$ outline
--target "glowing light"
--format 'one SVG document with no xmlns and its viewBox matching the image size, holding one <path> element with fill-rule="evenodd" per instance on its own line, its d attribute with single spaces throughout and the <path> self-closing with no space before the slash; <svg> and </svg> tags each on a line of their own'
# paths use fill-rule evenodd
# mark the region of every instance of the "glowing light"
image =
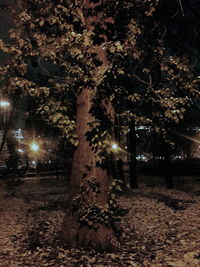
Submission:
<svg viewBox="0 0 200 267">
<path fill-rule="evenodd" d="M 38 144 L 34 142 L 32 143 L 31 143 L 30 147 L 32 151 L 37 152 L 40 148 Z"/>
<path fill-rule="evenodd" d="M 176 132 L 175 131 L 176 134 L 185 138 L 189 140 L 194 141 L 194 142 L 199 144 L 200 142 L 200 140 L 198 139 L 192 138 L 186 135 Z"/>
<path fill-rule="evenodd" d="M 18 151 L 19 153 L 23 153 L 25 151 L 23 149 L 19 148 Z"/>
<path fill-rule="evenodd" d="M 6 108 L 10 106 L 10 103 L 6 101 L 0 101 L 0 106 L 4 108 Z"/>
<path fill-rule="evenodd" d="M 114 151 L 117 151 L 119 147 L 118 146 L 116 143 L 113 143 L 112 146 L 111 146 Z"/>
<path fill-rule="evenodd" d="M 20 129 L 16 130 L 15 135 L 16 138 L 19 139 L 23 139 L 22 130 L 23 129 L 18 128 Z"/>
</svg>

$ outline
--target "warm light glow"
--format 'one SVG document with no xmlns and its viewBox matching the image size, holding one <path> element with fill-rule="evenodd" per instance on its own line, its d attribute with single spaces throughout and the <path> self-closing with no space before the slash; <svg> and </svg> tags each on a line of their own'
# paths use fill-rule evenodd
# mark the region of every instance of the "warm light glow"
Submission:
<svg viewBox="0 0 200 267">
<path fill-rule="evenodd" d="M 115 143 L 112 144 L 112 149 L 115 151 L 117 151 L 119 147 L 117 147 L 119 146 Z"/>
<path fill-rule="evenodd" d="M 11 106 L 10 105 L 10 103 L 6 101 L 0 101 L 0 106 L 4 108 Z"/>
<path fill-rule="evenodd" d="M 30 147 L 32 151 L 36 152 L 40 149 L 38 144 L 34 142 L 35 143 L 31 143 Z"/>
</svg>

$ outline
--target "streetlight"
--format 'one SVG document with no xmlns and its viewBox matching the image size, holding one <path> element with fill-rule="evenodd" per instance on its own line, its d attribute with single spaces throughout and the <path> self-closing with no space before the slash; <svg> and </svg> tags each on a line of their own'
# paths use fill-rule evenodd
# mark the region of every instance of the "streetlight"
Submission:
<svg viewBox="0 0 200 267">
<path fill-rule="evenodd" d="M 113 144 L 111 146 L 113 151 L 116 152 L 119 150 L 119 146 L 115 143 L 111 143 Z"/>
<path fill-rule="evenodd" d="M 10 103 L 7 101 L 0 101 L 0 105 L 2 108 L 6 108 L 10 106 Z"/>
<path fill-rule="evenodd" d="M 20 148 L 18 150 L 19 153 L 24 153 L 24 150 Z"/>
<path fill-rule="evenodd" d="M 38 152 L 40 148 L 39 144 L 35 142 L 32 142 L 30 145 L 30 149 L 34 152 Z"/>
<path fill-rule="evenodd" d="M 30 147 L 29 145 L 31 151 L 32 151 L 33 154 L 31 155 L 35 155 L 34 158 L 35 158 L 32 162 L 35 166 L 36 172 L 36 176 L 38 176 L 38 157 L 37 153 L 40 151 L 40 147 L 38 143 L 36 141 L 32 141 L 34 142 L 30 143 Z"/>
</svg>

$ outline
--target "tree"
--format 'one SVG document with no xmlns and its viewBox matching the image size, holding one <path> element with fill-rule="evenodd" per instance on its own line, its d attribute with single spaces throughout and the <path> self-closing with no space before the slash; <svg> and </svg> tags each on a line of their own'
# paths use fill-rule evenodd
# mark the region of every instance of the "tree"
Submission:
<svg viewBox="0 0 200 267">
<path fill-rule="evenodd" d="M 1 126 L 0 130 L 2 131 L 2 137 L 0 145 L 0 154 L 2 153 L 5 145 L 8 133 L 12 123 L 14 110 L 14 106 L 12 106 L 11 111 L 1 107 L 1 119 L 0 123 L 1 121 Z"/>
<path fill-rule="evenodd" d="M 136 189 L 138 188 L 137 171 L 137 161 L 136 156 L 137 158 L 136 143 L 136 135 L 135 124 L 133 120 L 132 120 L 130 124 L 129 139 L 129 143 L 130 161 L 129 168 L 131 169 L 129 170 L 130 176 L 130 187 Z"/>
<path fill-rule="evenodd" d="M 190 102 L 190 94 L 198 95 L 197 85 L 192 70 L 187 63 L 183 64 L 180 57 L 171 54 L 162 41 L 162 27 L 156 27 L 157 17 L 155 12 L 163 1 L 156 0 L 119 1 L 109 0 L 76 0 L 72 1 L 55 0 L 27 0 L 20 2 L 20 14 L 16 18 L 16 27 L 10 30 L 11 43 L 5 44 L 1 39 L 0 47 L 3 52 L 10 55 L 10 62 L 1 67 L 0 72 L 2 77 L 9 85 L 6 93 L 14 97 L 28 95 L 34 97 L 37 102 L 37 112 L 50 124 L 57 127 L 65 138 L 77 147 L 74 155 L 71 180 L 72 186 L 71 192 L 68 202 L 68 209 L 63 229 L 63 238 L 69 246 L 89 246 L 103 250 L 115 248 L 119 245 L 114 232 L 115 228 L 114 224 L 119 212 L 116 202 L 116 183 L 111 180 L 112 154 L 110 145 L 113 139 L 113 126 L 116 112 L 119 116 L 126 116 L 137 125 L 142 124 L 152 125 L 166 137 L 167 125 L 163 123 L 165 116 L 170 123 L 183 118 L 185 108 Z M 162 85 L 157 86 L 157 68 L 158 64 L 162 75 Z"/>
<path fill-rule="evenodd" d="M 174 143 L 174 131 L 190 109 L 195 98 L 199 100 L 199 93 L 198 86 L 199 82 L 197 77 L 199 72 L 199 59 L 197 51 L 199 37 L 197 33 L 199 29 L 198 19 L 199 9 L 199 5 L 198 1 L 160 1 L 154 13 L 143 19 L 144 25 L 139 44 L 141 46 L 136 50 L 142 52 L 138 62 L 132 61 L 132 66 L 134 70 L 132 74 L 134 78 L 133 82 L 141 82 L 136 92 L 140 95 L 135 94 L 128 96 L 135 100 L 136 104 L 131 115 L 136 117 L 136 126 L 142 118 L 144 124 L 148 124 L 161 141 L 162 145 L 162 152 L 164 155 L 166 166 L 164 170 L 168 169 L 167 179 L 171 180 L 167 182 L 168 186 L 172 184 L 172 175 L 169 165 L 170 158 L 169 151 L 173 151 Z M 141 100 L 138 106 L 137 102 L 137 98 Z"/>
</svg>

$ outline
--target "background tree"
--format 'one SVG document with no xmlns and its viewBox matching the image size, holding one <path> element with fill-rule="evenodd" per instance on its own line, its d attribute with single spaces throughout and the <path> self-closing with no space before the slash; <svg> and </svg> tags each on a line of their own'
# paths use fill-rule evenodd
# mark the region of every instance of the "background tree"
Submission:
<svg viewBox="0 0 200 267">
<path fill-rule="evenodd" d="M 199 98 L 198 82 L 199 64 L 199 59 L 197 53 L 199 37 L 198 33 L 199 27 L 198 21 L 199 5 L 196 1 L 159 1 L 155 11 L 155 6 L 151 6 L 150 10 L 146 14 L 139 22 L 143 24 L 140 28 L 141 33 L 134 48 L 140 55 L 138 59 L 128 57 L 124 63 L 128 65 L 132 81 L 131 86 L 135 87 L 134 94 L 129 93 L 128 99 L 134 102 L 134 106 L 131 102 L 127 104 L 131 107 L 128 115 L 134 117 L 136 125 L 149 125 L 161 141 L 162 145 L 162 151 L 166 160 L 166 168 L 170 171 L 169 164 L 170 152 L 174 144 L 173 133 L 178 124 L 189 110 L 193 100 Z M 167 177 L 171 177 L 170 173 Z"/>
<path fill-rule="evenodd" d="M 0 128 L 2 135 L 0 146 L 0 154 L 2 153 L 5 145 L 8 133 L 10 129 L 11 127 L 12 129 L 12 125 L 14 110 L 14 106 L 11 107 L 11 111 L 10 108 L 10 103 L 8 102 L 6 103 L 9 103 L 9 107 L 0 107 L 0 123 L 1 127 Z"/>
</svg>

